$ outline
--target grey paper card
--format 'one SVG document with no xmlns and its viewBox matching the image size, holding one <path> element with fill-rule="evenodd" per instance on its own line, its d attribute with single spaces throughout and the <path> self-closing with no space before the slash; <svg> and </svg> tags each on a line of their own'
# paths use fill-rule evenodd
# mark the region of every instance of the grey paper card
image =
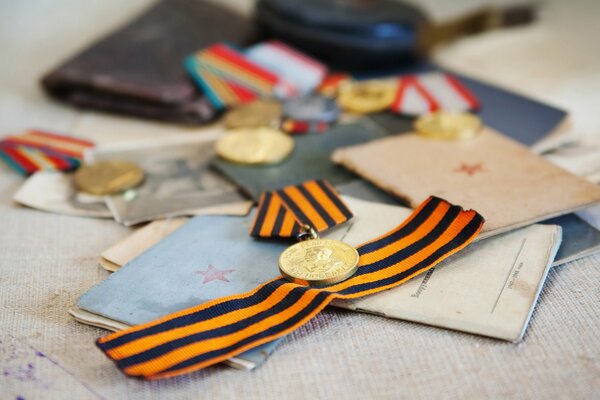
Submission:
<svg viewBox="0 0 600 400">
<path fill-rule="evenodd" d="M 593 254 L 600 251 L 600 232 L 575 214 L 570 214 L 544 221 L 543 224 L 557 225 L 561 227 L 563 232 L 563 240 L 556 257 L 555 261 L 553 265 L 557 266 Z"/>
<path fill-rule="evenodd" d="M 600 205 L 596 205 L 598 206 L 591 207 L 580 211 L 576 213 L 578 217 L 582 219 L 595 228 L 600 230 Z"/>
<path fill-rule="evenodd" d="M 261 193 L 268 190 L 278 189 L 285 186 L 312 179 L 324 179 L 335 185 L 355 180 L 356 176 L 331 162 L 330 155 L 335 149 L 362 143 L 385 136 L 384 131 L 371 121 L 364 119 L 358 122 L 343 124 L 339 124 L 322 134 L 313 133 L 295 138 L 296 145 L 292 155 L 284 161 L 276 165 L 256 166 L 240 165 L 216 158 L 213 163 L 218 169 L 234 181 L 253 198 L 258 199 Z"/>
<path fill-rule="evenodd" d="M 119 145 L 98 147 L 86 154 L 86 161 L 93 161 L 111 159 L 121 159 L 138 163 L 145 170 L 145 179 L 142 185 L 119 195 L 106 197 L 106 202 L 116 220 L 128 226 L 151 220 L 184 215 L 213 214 L 245 215 L 252 204 L 238 193 L 236 187 L 209 167 L 208 163 L 214 154 L 214 141 L 223 133 L 219 130 L 192 135 L 183 135 Z"/>
</svg>

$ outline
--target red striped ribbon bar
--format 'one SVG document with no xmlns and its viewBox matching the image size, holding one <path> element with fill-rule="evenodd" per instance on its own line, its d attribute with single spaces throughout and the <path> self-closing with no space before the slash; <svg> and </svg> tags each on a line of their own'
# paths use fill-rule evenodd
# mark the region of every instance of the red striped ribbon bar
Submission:
<svg viewBox="0 0 600 400">
<path fill-rule="evenodd" d="M 317 60 L 279 41 L 273 40 L 257 43 L 244 51 L 244 55 L 250 60 L 268 70 L 273 72 L 279 77 L 279 81 L 276 93 L 278 97 L 284 98 L 307 94 L 316 88 L 322 81 L 327 71 L 327 67 Z"/>
<path fill-rule="evenodd" d="M 267 97 L 271 96 L 280 80 L 278 76 L 247 59 L 244 55 L 233 48 L 222 43 L 218 43 L 184 59 L 184 66 L 194 81 L 198 84 L 212 104 L 218 109 L 252 101 L 260 97 Z"/>
<path fill-rule="evenodd" d="M 71 171 L 77 169 L 81 163 L 80 159 L 63 155 L 47 148 L 32 147 L 15 144 L 5 144 L 0 144 L 0 157 L 10 166 L 22 175 L 27 176 L 41 170 L 48 171 Z"/>
<path fill-rule="evenodd" d="M 4 159 L 9 165 L 23 175 L 29 175 L 40 170 L 57 171 L 68 171 L 76 169 L 80 166 L 84 150 L 95 146 L 92 142 L 68 136 L 36 130 L 30 130 L 21 134 L 9 136 L 0 142 L 0 158 Z"/>
<path fill-rule="evenodd" d="M 420 115 L 435 111 L 442 110 L 454 112 L 474 110 L 479 108 L 479 100 L 455 77 L 446 73 L 436 72 L 413 75 L 404 75 L 400 77 L 397 95 L 391 107 L 392 111 L 400 114 L 409 115 Z"/>
<path fill-rule="evenodd" d="M 24 145 L 30 147 L 53 150 L 57 154 L 61 154 L 70 157 L 81 159 L 85 150 L 93 147 L 94 143 L 90 141 L 79 138 L 38 130 L 28 130 L 21 134 L 8 136 L 4 141 L 16 144 Z"/>
<path fill-rule="evenodd" d="M 291 185 L 279 190 L 266 192 L 261 195 L 254 223 L 250 230 L 251 236 L 266 238 L 274 237 L 283 238 L 296 237 L 303 229 L 302 227 L 308 225 L 318 232 L 322 232 L 337 225 L 345 222 L 354 216 L 333 187 L 325 180 L 311 180 L 298 185 Z"/>
<path fill-rule="evenodd" d="M 247 293 L 222 298 L 178 312 L 155 321 L 118 332 L 99 339 L 97 345 L 126 375 L 148 379 L 166 378 L 201 369 L 283 336 L 305 324 L 334 299 L 353 299 L 382 291 L 396 286 L 428 270 L 444 259 L 468 245 L 481 230 L 484 220 L 476 211 L 466 211 L 439 198 L 431 197 L 418 207 L 408 219 L 395 229 L 358 247 L 359 267 L 355 275 L 345 281 L 323 288 L 303 286 L 278 278 L 268 282 Z"/>
</svg>

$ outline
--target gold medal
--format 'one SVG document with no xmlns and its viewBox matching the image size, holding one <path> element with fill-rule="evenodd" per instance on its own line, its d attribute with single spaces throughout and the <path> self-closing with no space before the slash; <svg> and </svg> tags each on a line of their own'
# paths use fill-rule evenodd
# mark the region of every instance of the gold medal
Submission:
<svg viewBox="0 0 600 400">
<path fill-rule="evenodd" d="M 282 105 L 276 101 L 272 100 L 256 100 L 250 103 L 238 106 L 227 113 L 222 121 L 227 129 L 248 128 L 253 128 L 263 126 L 270 126 L 275 127 L 279 123 L 282 112 Z"/>
<path fill-rule="evenodd" d="M 355 248 L 341 241 L 317 238 L 299 242 L 286 249 L 279 258 L 279 269 L 282 275 L 290 281 L 315 286 L 334 284 L 345 280 L 354 274 L 358 267 L 359 254 Z"/>
<path fill-rule="evenodd" d="M 90 165 L 85 165 L 78 169 L 74 176 L 74 182 L 77 188 L 82 191 L 90 194 L 101 195 L 115 194 L 134 187 L 140 184 L 144 178 L 144 172 L 140 167 L 133 163 L 125 161 L 115 160 L 106 160 Z"/>
<path fill-rule="evenodd" d="M 429 138 L 447 140 L 455 140 L 471 138 L 477 135 L 481 130 L 482 123 L 480 118 L 473 114 L 469 113 L 454 113 L 439 111 L 419 117 L 415 122 L 414 127 L 417 133 L 421 135 Z"/>
<path fill-rule="evenodd" d="M 217 154 L 221 157 L 229 161 L 246 164 L 270 164 L 279 162 L 286 158 L 292 151 L 294 147 L 294 140 L 287 135 L 275 129 L 263 127 L 264 128 L 244 129 L 239 129 L 233 130 L 225 134 L 222 138 L 218 140 L 215 146 Z"/>
<path fill-rule="evenodd" d="M 372 80 L 357 82 L 350 82 L 343 85 L 339 88 L 338 103 L 343 110 L 354 113 L 363 114 L 379 112 L 389 108 L 392 104 L 396 96 L 398 88 L 397 80 Z"/>
</svg>

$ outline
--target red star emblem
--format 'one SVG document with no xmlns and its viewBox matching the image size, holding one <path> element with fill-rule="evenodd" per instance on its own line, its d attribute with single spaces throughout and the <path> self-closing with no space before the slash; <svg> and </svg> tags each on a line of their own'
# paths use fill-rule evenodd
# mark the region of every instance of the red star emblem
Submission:
<svg viewBox="0 0 600 400">
<path fill-rule="evenodd" d="M 461 163 L 461 166 L 454 171 L 457 172 L 462 172 L 468 174 L 466 175 L 472 176 L 479 172 L 483 172 L 483 164 L 481 163 L 473 164 Z"/>
<path fill-rule="evenodd" d="M 232 269 L 228 270 L 220 270 L 215 267 L 210 263 L 207 270 L 203 271 L 197 271 L 194 273 L 199 274 L 204 276 L 202 284 L 205 284 L 215 280 L 221 280 L 219 281 L 229 282 L 225 275 L 236 271 Z"/>
</svg>

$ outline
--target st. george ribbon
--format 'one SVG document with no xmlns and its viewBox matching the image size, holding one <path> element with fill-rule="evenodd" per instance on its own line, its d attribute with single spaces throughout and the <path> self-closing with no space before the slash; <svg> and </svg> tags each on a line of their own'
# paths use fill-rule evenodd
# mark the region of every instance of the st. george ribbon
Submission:
<svg viewBox="0 0 600 400">
<path fill-rule="evenodd" d="M 252 291 L 215 300 L 172 314 L 158 320 L 111 334 L 97 340 L 97 346 L 128 376 L 152 379 L 171 377 L 201 369 L 283 336 L 303 325 L 317 314 L 334 299 L 353 299 L 392 288 L 428 270 L 441 261 L 464 248 L 479 234 L 484 222 L 483 217 L 473 210 L 467 211 L 440 198 L 430 197 L 421 204 L 406 221 L 393 230 L 358 247 L 359 267 L 353 276 L 342 282 L 319 288 L 301 285 L 279 278 L 266 282 Z M 327 211 L 332 204 L 343 204 L 330 201 L 328 206 L 316 199 L 313 192 L 322 189 L 323 182 L 311 181 L 295 186 L 310 189 L 306 191 L 287 188 L 268 194 L 292 192 L 294 196 L 282 197 L 286 210 L 291 210 L 288 200 L 292 202 L 306 215 L 317 216 L 312 200 L 316 201 Z M 262 207 L 268 206 L 269 202 L 262 201 Z M 253 229 L 261 224 L 257 221 Z M 332 188 L 325 183 L 327 190 Z M 257 217 L 261 211 L 260 204 Z"/>
<path fill-rule="evenodd" d="M 260 196 L 256 217 L 250 232 L 251 236 L 263 238 L 294 238 L 303 231 L 303 227 L 309 226 L 319 233 L 345 222 L 352 218 L 353 214 L 332 186 L 326 180 L 310 180 L 297 185 L 291 185 L 279 190 L 265 192 Z"/>
</svg>

